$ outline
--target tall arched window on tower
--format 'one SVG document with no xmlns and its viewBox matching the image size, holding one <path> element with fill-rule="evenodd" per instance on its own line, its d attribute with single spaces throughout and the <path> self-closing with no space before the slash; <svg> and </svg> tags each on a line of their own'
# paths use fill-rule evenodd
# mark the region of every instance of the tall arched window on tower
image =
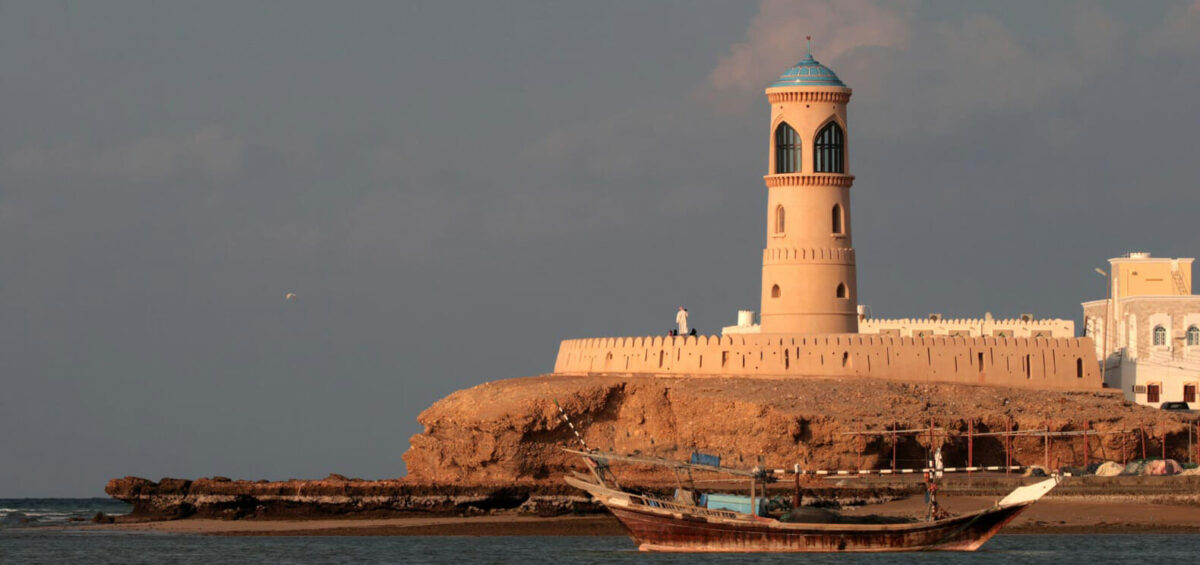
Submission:
<svg viewBox="0 0 1200 565">
<path fill-rule="evenodd" d="M 839 283 L 839 284 L 836 290 L 836 298 L 848 298 L 848 291 L 847 286 L 843 283 Z"/>
<path fill-rule="evenodd" d="M 844 132 L 836 122 L 831 121 L 819 131 L 815 139 L 813 155 L 814 163 L 813 171 L 818 172 L 844 173 Z"/>
<path fill-rule="evenodd" d="M 843 212 L 840 204 L 835 204 L 832 209 L 832 234 L 844 234 Z"/>
<path fill-rule="evenodd" d="M 776 284 L 772 286 L 771 293 L 771 297 L 773 298 L 777 298 L 781 296 L 781 291 L 780 286 Z"/>
<path fill-rule="evenodd" d="M 1166 330 L 1164 326 L 1158 325 L 1153 330 L 1153 345 L 1158 346 L 1165 346 L 1167 343 Z"/>
<path fill-rule="evenodd" d="M 775 220 L 774 233 L 781 234 L 785 232 L 785 208 L 781 205 L 776 207 L 775 214 Z"/>
<path fill-rule="evenodd" d="M 1187 345 L 1192 346 L 1200 345 L 1200 327 L 1193 325 L 1187 329 L 1186 336 L 1186 341 Z"/>
<path fill-rule="evenodd" d="M 801 143 L 797 132 L 785 122 L 781 122 L 775 131 L 775 174 L 799 172 L 801 160 Z"/>
</svg>

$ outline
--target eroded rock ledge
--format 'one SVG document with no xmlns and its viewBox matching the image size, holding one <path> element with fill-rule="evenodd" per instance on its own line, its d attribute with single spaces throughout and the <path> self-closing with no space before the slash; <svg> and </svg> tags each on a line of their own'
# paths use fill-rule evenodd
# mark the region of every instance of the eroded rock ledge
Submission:
<svg viewBox="0 0 1200 565">
<path fill-rule="evenodd" d="M 136 520 L 165 520 L 192 517 L 235 519 L 246 518 L 307 518 L 343 516 L 368 517 L 401 516 L 414 513 L 468 515 L 499 511 L 546 515 L 554 515 L 575 511 L 590 511 L 598 509 L 584 495 L 564 485 L 534 484 L 491 486 L 420 485 L 403 480 L 370 481 L 332 475 L 322 480 L 256 481 L 236 481 L 220 477 L 193 480 L 166 478 L 156 482 L 134 476 L 110 480 L 104 491 L 111 496 L 134 505 L 129 518 Z"/>
</svg>

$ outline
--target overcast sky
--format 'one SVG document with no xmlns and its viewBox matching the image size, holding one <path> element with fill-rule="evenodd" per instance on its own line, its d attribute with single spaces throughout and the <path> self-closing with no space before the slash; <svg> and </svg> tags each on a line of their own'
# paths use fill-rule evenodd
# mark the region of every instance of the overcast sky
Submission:
<svg viewBox="0 0 1200 565">
<path fill-rule="evenodd" d="M 333 472 L 368 478 L 397 477 L 420 411 L 447 393 L 490 380 L 548 372 L 562 337 L 664 334 L 682 303 L 701 332 L 719 332 L 741 308 L 758 309 L 770 113 L 762 89 L 804 53 L 804 35 L 813 34 L 814 54 L 855 90 L 848 111 L 853 220 L 861 300 L 880 316 L 1020 314 L 1080 319 L 1080 301 L 1103 297 L 1104 280 L 1091 271 L 1111 256 L 1142 249 L 1163 256 L 1196 256 L 1200 247 L 1200 3 L 751 1 L 603 2 L 0 2 L 0 496 L 94 496 L 111 476 L 314 478 Z"/>
</svg>

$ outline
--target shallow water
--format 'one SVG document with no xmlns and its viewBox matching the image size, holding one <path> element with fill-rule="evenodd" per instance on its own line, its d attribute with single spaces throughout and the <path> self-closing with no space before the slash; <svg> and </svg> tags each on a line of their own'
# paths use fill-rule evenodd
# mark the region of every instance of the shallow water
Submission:
<svg viewBox="0 0 1200 565">
<path fill-rule="evenodd" d="M 125 514 L 130 511 L 131 505 L 109 498 L 36 498 L 4 499 L 0 498 L 0 528 L 19 528 L 66 524 L 70 522 L 89 521 L 99 512 L 111 515 Z"/>
<path fill-rule="evenodd" d="M 728 554 L 683 555 L 638 553 L 626 537 L 222 537 L 94 531 L 65 532 L 43 529 L 0 530 L 0 563 L 181 563 L 196 564 L 241 563 L 453 563 L 459 565 L 503 563 L 565 563 L 573 564 L 626 563 L 651 564 L 720 563 L 869 563 L 873 564 L 1006 563 L 1050 564 L 1128 562 L 1159 563 L 1194 563 L 1200 552 L 1200 534 L 1144 535 L 999 535 L 976 553 L 941 553 L 766 555 Z"/>
</svg>

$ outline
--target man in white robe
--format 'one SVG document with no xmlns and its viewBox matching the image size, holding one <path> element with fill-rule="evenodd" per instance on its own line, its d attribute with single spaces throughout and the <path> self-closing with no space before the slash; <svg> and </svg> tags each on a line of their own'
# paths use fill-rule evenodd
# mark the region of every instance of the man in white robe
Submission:
<svg viewBox="0 0 1200 565">
<path fill-rule="evenodd" d="M 688 333 L 688 312 L 684 307 L 680 306 L 676 316 L 676 321 L 678 328 L 678 334 L 685 337 Z"/>
</svg>

